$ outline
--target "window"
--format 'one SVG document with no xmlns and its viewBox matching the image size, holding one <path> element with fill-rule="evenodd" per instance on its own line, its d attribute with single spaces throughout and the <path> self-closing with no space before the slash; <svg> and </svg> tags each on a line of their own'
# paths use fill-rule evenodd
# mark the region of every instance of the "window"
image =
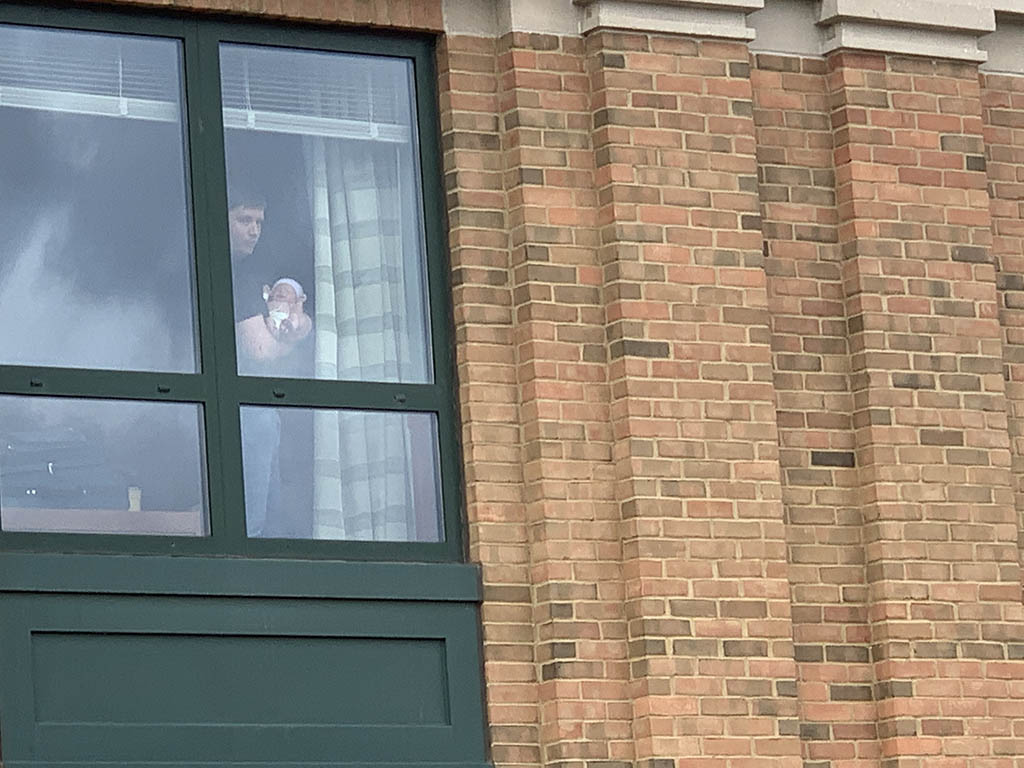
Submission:
<svg viewBox="0 0 1024 768">
<path fill-rule="evenodd" d="M 477 567 L 461 561 L 457 459 L 431 44 L 424 39 L 117 12 L 3 3 L 0 9 L 0 228 L 0 482 L 0 740 L 3 764 L 148 765 L 487 765 L 478 612 L 482 589 Z"/>
<path fill-rule="evenodd" d="M 452 560 L 460 557 L 456 444 L 451 374 L 430 46 L 428 41 L 109 14 L 19 9 L 0 20 L 0 300 L 8 325 L 0 337 L 0 540 L 12 549 Z"/>
</svg>

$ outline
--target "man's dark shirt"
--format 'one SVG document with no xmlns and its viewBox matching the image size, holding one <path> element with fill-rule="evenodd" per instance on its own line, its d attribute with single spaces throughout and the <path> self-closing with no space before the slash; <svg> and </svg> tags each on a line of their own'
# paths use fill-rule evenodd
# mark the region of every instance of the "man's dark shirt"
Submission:
<svg viewBox="0 0 1024 768">
<path fill-rule="evenodd" d="M 271 481 L 283 483 L 282 493 L 289 503 L 288 513 L 269 510 L 276 535 L 309 538 L 313 532 L 312 498 L 313 488 L 313 413 L 303 409 L 281 409 L 280 435 L 268 444 L 284 446 L 280 453 L 276 478 Z M 258 248 L 247 257 L 232 258 L 233 288 L 233 305 L 236 324 L 256 315 L 265 316 L 267 311 L 262 294 L 264 285 L 271 286 L 280 278 L 291 277 L 299 281 L 308 292 L 305 310 L 312 318 L 314 312 L 308 287 L 312 284 L 312 260 L 305 274 L 282 268 L 281 262 L 269 258 Z M 314 333 L 310 333 L 296 344 L 292 352 L 278 360 L 256 361 L 239 356 L 239 373 L 243 375 L 277 377 L 308 377 L 313 375 Z"/>
<path fill-rule="evenodd" d="M 267 259 L 257 251 L 245 257 L 232 257 L 234 305 L 235 321 L 237 323 L 255 315 L 263 315 L 266 311 L 266 303 L 262 295 L 264 285 L 272 285 L 281 275 L 273 278 L 274 266 L 267 263 Z"/>
</svg>

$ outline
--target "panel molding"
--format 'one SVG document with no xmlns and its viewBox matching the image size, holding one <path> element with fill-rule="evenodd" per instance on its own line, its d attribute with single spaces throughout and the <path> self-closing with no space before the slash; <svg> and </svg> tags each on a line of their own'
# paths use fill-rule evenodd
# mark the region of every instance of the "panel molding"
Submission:
<svg viewBox="0 0 1024 768">
<path fill-rule="evenodd" d="M 225 559 L 4 554 L 0 556 L 0 709 L 0 742 L 5 766 L 214 765 L 374 766 L 381 768 L 482 768 L 486 763 L 479 620 L 480 585 L 476 567 L 464 565 L 229 560 Z M 408 686 L 438 686 L 427 710 L 381 706 L 381 722 L 353 717 L 353 707 L 374 707 L 375 696 L 391 696 Z M 403 652 L 403 642 L 421 643 L 432 663 L 389 665 L 385 654 Z M 78 718 L 98 695 L 125 696 L 126 701 L 107 708 L 121 715 Z M 367 661 L 316 674 L 351 642 Z M 117 637 L 125 652 L 111 654 L 94 640 Z M 237 664 L 222 663 L 225 650 L 237 645 L 241 654 Z M 97 674 L 110 683 L 106 694 L 93 690 Z M 53 655 L 66 646 L 76 653 L 76 659 Z M 280 694 L 279 708 L 265 705 L 269 696 Z M 267 676 L 294 684 L 267 686 Z"/>
</svg>

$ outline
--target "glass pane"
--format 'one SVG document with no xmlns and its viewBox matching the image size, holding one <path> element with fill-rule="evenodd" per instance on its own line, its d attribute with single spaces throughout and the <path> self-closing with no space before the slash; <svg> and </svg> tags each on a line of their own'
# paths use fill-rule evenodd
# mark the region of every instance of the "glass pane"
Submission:
<svg viewBox="0 0 1024 768">
<path fill-rule="evenodd" d="M 220 53 L 229 200 L 228 205 L 239 374 L 309 378 L 424 383 L 432 379 L 412 66 L 410 60 L 224 44 Z"/>
<path fill-rule="evenodd" d="M 204 536 L 209 532 L 206 505 L 201 407 L 195 404 L 13 396 L 0 396 L 0 522 L 4 531 L 30 531 Z"/>
<path fill-rule="evenodd" d="M 0 25 L 0 288 L 0 301 L 12 331 L 0 334 L 0 363 L 156 371 L 193 372 L 197 369 L 191 252 L 178 41 Z"/>
<path fill-rule="evenodd" d="M 241 408 L 241 421 L 247 530 L 250 537 L 391 541 L 439 541 L 441 511 L 437 427 L 434 414 L 245 406 Z"/>
</svg>

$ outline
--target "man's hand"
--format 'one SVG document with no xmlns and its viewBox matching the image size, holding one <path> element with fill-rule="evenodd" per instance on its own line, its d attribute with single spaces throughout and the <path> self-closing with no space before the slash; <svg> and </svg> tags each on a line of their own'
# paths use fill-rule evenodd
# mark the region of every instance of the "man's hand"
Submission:
<svg viewBox="0 0 1024 768">
<path fill-rule="evenodd" d="M 278 339 L 284 343 L 292 344 L 296 343 L 306 337 L 311 332 L 312 324 L 310 317 L 305 312 L 300 310 L 298 313 L 293 314 L 282 322 L 277 335 Z"/>
</svg>

